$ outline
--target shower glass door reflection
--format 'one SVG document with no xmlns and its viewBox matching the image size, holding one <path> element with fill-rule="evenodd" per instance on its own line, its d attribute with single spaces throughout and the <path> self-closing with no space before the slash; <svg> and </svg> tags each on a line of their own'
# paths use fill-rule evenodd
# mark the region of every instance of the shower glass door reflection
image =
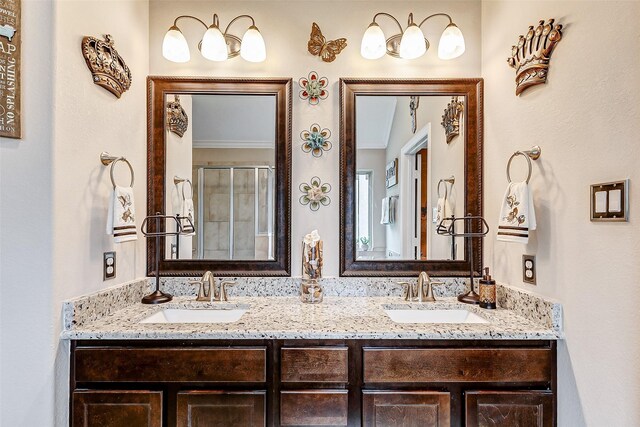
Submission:
<svg viewBox="0 0 640 427">
<path fill-rule="evenodd" d="M 198 196 L 196 224 L 198 230 L 197 251 L 198 259 L 257 260 L 269 260 L 274 259 L 273 235 L 274 221 L 273 215 L 274 169 L 266 166 L 208 166 L 198 168 Z"/>
</svg>

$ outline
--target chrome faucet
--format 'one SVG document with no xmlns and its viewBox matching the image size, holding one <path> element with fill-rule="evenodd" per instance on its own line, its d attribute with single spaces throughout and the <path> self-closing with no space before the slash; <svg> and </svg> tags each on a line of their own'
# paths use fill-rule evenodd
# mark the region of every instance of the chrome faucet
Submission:
<svg viewBox="0 0 640 427">
<path fill-rule="evenodd" d="M 190 283 L 199 285 L 198 294 L 195 301 L 203 301 L 207 302 L 218 301 L 228 301 L 227 286 L 232 286 L 236 283 L 232 281 L 221 281 L 219 292 L 216 286 L 214 277 L 212 271 L 206 271 L 200 280 L 192 281 Z"/>
<path fill-rule="evenodd" d="M 436 300 L 433 293 L 432 284 L 442 284 L 445 282 L 433 281 L 427 273 L 423 271 L 419 274 L 417 283 L 413 284 L 408 282 L 398 282 L 398 284 L 405 286 L 403 297 L 405 301 L 431 302 L 435 302 Z M 426 296 L 425 293 L 425 284 L 426 286 Z"/>
</svg>

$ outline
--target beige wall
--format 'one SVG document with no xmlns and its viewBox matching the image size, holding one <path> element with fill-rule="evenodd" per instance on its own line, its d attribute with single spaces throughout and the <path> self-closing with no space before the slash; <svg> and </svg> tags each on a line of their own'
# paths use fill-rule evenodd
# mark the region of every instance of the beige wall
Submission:
<svg viewBox="0 0 640 427">
<path fill-rule="evenodd" d="M 506 186 L 505 165 L 512 152 L 539 144 L 543 155 L 534 165 L 531 187 L 534 192 L 538 229 L 528 245 L 497 243 L 494 232 L 486 241 L 485 261 L 494 268 L 496 279 L 559 299 L 564 306 L 566 340 L 559 343 L 559 426 L 636 426 L 640 411 L 640 315 L 636 304 L 640 297 L 640 233 L 639 146 L 640 112 L 636 96 L 640 91 L 640 29 L 637 24 L 640 11 L 640 2 L 598 1 L 484 1 L 483 6 L 483 74 L 485 78 L 485 214 L 493 231 L 496 226 L 501 198 Z M 518 98 L 514 94 L 514 72 L 505 61 L 518 36 L 538 20 L 555 17 L 565 25 L 564 37 L 554 51 L 547 85 L 529 90 Z M 627 223 L 590 223 L 589 218 L 589 184 L 631 178 L 631 220 Z M 524 253 L 537 255 L 538 286 L 522 284 L 521 257 Z"/>
<path fill-rule="evenodd" d="M 481 69 L 480 32 L 481 10 L 480 1 L 374 1 L 226 1 L 216 2 L 152 0 L 150 4 L 150 73 L 162 75 L 191 75 L 225 77 L 264 77 L 269 76 L 292 77 L 294 81 L 293 100 L 292 241 L 292 276 L 300 276 L 300 245 L 295 243 L 316 227 L 325 242 L 325 276 L 338 276 L 339 236 L 339 92 L 339 77 L 479 77 Z M 388 57 L 373 61 L 362 58 L 360 54 L 361 36 L 377 11 L 390 12 L 404 21 L 411 10 L 419 17 L 442 11 L 450 13 L 464 33 L 467 45 L 466 55 L 451 61 L 438 60 L 436 45 L 444 22 L 433 20 L 434 26 L 427 26 L 426 34 L 434 44 L 425 57 L 415 61 L 403 61 Z M 226 25 L 232 17 L 242 13 L 251 13 L 267 44 L 267 60 L 255 65 L 237 58 L 221 63 L 213 63 L 201 57 L 194 46 L 203 34 L 200 24 L 185 22 L 181 27 L 190 43 L 192 58 L 188 64 L 178 64 L 167 61 L 161 55 L 162 38 L 176 16 L 183 14 L 192 14 L 208 21 L 213 11 L 219 14 L 222 25 Z M 349 46 L 331 63 L 325 63 L 305 50 L 314 19 L 328 38 L 347 37 Z M 299 196 L 298 185 L 314 176 L 332 184 L 331 204 L 314 212 L 298 203 Z M 301 151 L 300 132 L 315 122 L 331 130 L 333 148 L 319 159 Z M 312 69 L 329 78 L 329 97 L 316 106 L 312 106 L 298 97 L 298 78 L 307 76 Z M 384 21 L 383 28 L 390 32 L 394 24 Z"/>
<path fill-rule="evenodd" d="M 56 1 L 24 0 L 23 4 L 24 138 L 21 142 L 0 140 L 2 191 L 2 368 L 2 395 L 1 424 L 9 426 L 60 426 L 68 423 L 68 345 L 58 339 L 61 329 L 61 304 L 62 300 L 145 276 L 145 241 L 141 236 L 138 241 L 115 245 L 105 231 L 107 208 L 111 186 L 108 169 L 99 163 L 101 151 L 128 157 L 138 177 L 134 186 L 138 226 L 146 211 L 146 77 L 148 73 L 148 5 L 146 0 L 116 1 L 109 7 L 98 1 Z M 81 53 L 80 44 L 84 35 L 99 36 L 106 33 L 113 35 L 116 47 L 132 70 L 133 82 L 130 90 L 119 99 L 94 84 Z M 117 250 L 117 279 L 107 282 L 102 281 L 102 252 Z M 127 181 L 128 175 L 118 173 L 118 180 Z"/>
<path fill-rule="evenodd" d="M 59 301 L 53 296 L 52 275 L 53 264 L 52 207 L 53 203 L 52 162 L 53 82 L 48 73 L 53 67 L 53 51 L 50 44 L 42 41 L 51 39 L 53 32 L 52 16 L 53 8 L 50 2 L 22 1 L 22 100 L 23 140 L 0 139 L 0 426 L 54 426 L 54 375 L 60 307 Z"/>
</svg>

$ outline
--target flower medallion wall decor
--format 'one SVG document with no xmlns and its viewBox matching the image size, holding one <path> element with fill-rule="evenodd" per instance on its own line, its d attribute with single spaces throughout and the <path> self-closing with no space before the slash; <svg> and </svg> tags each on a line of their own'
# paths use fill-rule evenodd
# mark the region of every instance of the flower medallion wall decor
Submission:
<svg viewBox="0 0 640 427">
<path fill-rule="evenodd" d="M 299 84 L 302 89 L 299 94 L 300 98 L 308 101 L 310 105 L 317 105 L 320 100 L 325 100 L 328 96 L 328 91 L 326 88 L 328 85 L 328 79 L 325 77 L 318 77 L 318 74 L 314 71 L 309 73 L 308 77 L 303 77 L 299 79 Z"/>
<path fill-rule="evenodd" d="M 302 131 L 300 135 L 303 141 L 302 150 L 306 153 L 311 152 L 314 157 L 321 157 L 324 151 L 329 151 L 332 147 L 332 143 L 328 140 L 331 136 L 330 130 L 326 128 L 322 129 L 319 124 L 315 123 L 311 125 L 309 130 Z"/>
<path fill-rule="evenodd" d="M 300 184 L 299 189 L 303 194 L 299 200 L 302 205 L 310 205 L 310 209 L 313 211 L 317 211 L 322 206 L 327 206 L 331 203 L 331 199 L 327 195 L 331 190 L 331 185 L 327 183 L 322 183 L 319 177 L 315 176 L 311 178 L 310 183 L 304 183 Z"/>
</svg>

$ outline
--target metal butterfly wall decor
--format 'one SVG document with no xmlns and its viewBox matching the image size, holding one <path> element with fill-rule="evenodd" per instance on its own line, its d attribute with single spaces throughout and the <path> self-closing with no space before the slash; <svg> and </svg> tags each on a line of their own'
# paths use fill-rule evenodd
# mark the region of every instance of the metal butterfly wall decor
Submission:
<svg viewBox="0 0 640 427">
<path fill-rule="evenodd" d="M 308 45 L 308 50 L 312 55 L 321 57 L 324 62 L 331 62 L 335 60 L 337 55 L 347 46 L 347 38 L 342 38 L 327 41 L 323 35 L 317 23 L 313 22 L 310 38 Z"/>
</svg>

